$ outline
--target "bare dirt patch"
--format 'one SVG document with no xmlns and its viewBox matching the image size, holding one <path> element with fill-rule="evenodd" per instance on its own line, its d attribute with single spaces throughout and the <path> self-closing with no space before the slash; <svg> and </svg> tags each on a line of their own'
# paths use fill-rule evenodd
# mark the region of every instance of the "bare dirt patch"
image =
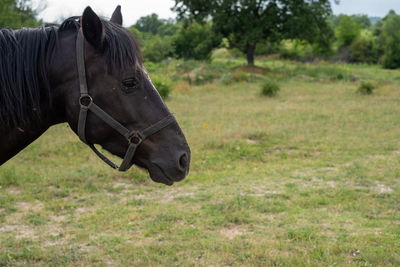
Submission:
<svg viewBox="0 0 400 267">
<path fill-rule="evenodd" d="M 171 201 L 177 198 L 184 197 L 194 196 L 195 195 L 193 191 L 179 192 L 179 188 L 176 190 L 171 190 L 167 191 L 163 190 L 157 190 L 150 192 L 147 194 L 139 194 L 132 196 L 136 199 L 152 200 L 159 199 L 164 201 L 167 202 Z"/>
<path fill-rule="evenodd" d="M 17 204 L 16 202 L 16 207 L 20 212 L 24 213 L 32 211 L 33 212 L 37 212 L 41 210 L 43 210 L 44 206 L 43 203 L 39 202 L 27 203 L 29 202 L 18 202 Z"/>
<path fill-rule="evenodd" d="M 55 222 L 57 223 L 61 223 L 65 221 L 66 217 L 67 216 L 62 215 L 56 216 L 57 215 L 54 215 L 50 216 L 50 219 Z"/>
<path fill-rule="evenodd" d="M 22 191 L 17 188 L 13 187 L 9 187 L 8 189 L 7 187 L 7 193 L 8 193 L 12 195 L 19 195 L 21 192 Z"/>
<path fill-rule="evenodd" d="M 256 66 L 240 66 L 233 69 L 231 70 L 234 72 L 247 72 L 259 74 L 266 74 L 270 71 L 268 69 Z"/>
<path fill-rule="evenodd" d="M 377 190 L 379 194 L 388 194 L 393 192 L 393 189 L 391 187 L 381 184 L 377 184 L 377 186 L 375 188 L 376 192 Z"/>
<path fill-rule="evenodd" d="M 252 188 L 256 191 L 252 192 L 240 192 L 240 195 L 245 196 L 262 197 L 264 197 L 266 195 L 274 195 L 282 193 L 282 191 L 270 190 L 265 189 L 261 188 Z"/>
<path fill-rule="evenodd" d="M 75 212 L 75 213 L 79 215 L 86 214 L 88 213 L 89 209 L 89 208 L 84 207 L 80 207 L 76 209 Z"/>
<path fill-rule="evenodd" d="M 16 239 L 20 239 L 24 238 L 31 239 L 37 239 L 37 238 L 33 229 L 34 228 L 24 225 L 5 225 L 0 227 L 0 234 L 6 233 L 9 232 L 14 234 Z"/>
<path fill-rule="evenodd" d="M 332 188 L 335 188 L 336 186 L 335 182 L 333 181 L 327 181 L 327 185 Z"/>
<path fill-rule="evenodd" d="M 238 236 L 242 235 L 246 233 L 246 230 L 238 226 L 235 226 L 231 228 L 224 228 L 220 230 L 220 234 L 229 239 L 233 239 Z"/>
<path fill-rule="evenodd" d="M 114 182 L 113 185 L 114 188 L 118 188 L 123 187 L 121 188 L 128 189 L 133 188 L 133 185 L 131 184 L 126 183 L 122 182 Z"/>
</svg>

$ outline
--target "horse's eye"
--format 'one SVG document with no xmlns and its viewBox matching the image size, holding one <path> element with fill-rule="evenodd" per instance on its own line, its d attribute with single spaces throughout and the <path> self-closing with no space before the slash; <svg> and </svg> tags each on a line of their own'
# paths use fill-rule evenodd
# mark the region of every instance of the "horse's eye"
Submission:
<svg viewBox="0 0 400 267">
<path fill-rule="evenodd" d="M 133 78 L 129 78 L 131 79 L 127 79 L 122 82 L 123 85 L 128 88 L 132 88 L 137 86 L 137 79 Z"/>
<path fill-rule="evenodd" d="M 129 93 L 133 91 L 133 90 L 137 88 L 138 84 L 138 80 L 135 78 L 130 78 L 123 81 L 122 82 L 122 90 L 127 93 Z"/>
</svg>

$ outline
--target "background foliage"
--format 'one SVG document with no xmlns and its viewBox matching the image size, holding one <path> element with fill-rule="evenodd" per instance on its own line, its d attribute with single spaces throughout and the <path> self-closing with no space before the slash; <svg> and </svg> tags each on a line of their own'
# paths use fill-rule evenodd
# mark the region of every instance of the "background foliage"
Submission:
<svg viewBox="0 0 400 267">
<path fill-rule="evenodd" d="M 0 0 L 0 28 L 19 28 L 23 26 L 27 27 L 32 26 L 36 26 L 40 24 L 40 21 L 37 20 L 35 16 L 36 14 L 35 10 L 32 9 L 31 4 L 31 0 Z"/>
<path fill-rule="evenodd" d="M 303 61 L 326 60 L 354 63 L 381 64 L 384 68 L 395 69 L 400 67 L 400 16 L 391 10 L 384 18 L 369 17 L 365 15 L 332 15 L 330 2 L 326 0 L 311 1 L 307 0 L 298 1 L 292 0 L 237 0 L 211 1 L 177 0 L 174 9 L 177 13 L 177 19 L 161 19 L 154 13 L 140 18 L 136 23 L 129 28 L 140 42 L 145 60 L 157 63 L 168 59 L 177 58 L 201 60 L 210 60 L 213 51 L 222 48 L 227 48 L 230 54 L 239 57 L 246 57 L 248 65 L 254 65 L 255 57 L 273 55 L 283 58 Z M 0 27 L 18 28 L 24 26 L 36 26 L 43 23 L 35 17 L 38 11 L 33 8 L 31 0 L 0 0 Z"/>
</svg>

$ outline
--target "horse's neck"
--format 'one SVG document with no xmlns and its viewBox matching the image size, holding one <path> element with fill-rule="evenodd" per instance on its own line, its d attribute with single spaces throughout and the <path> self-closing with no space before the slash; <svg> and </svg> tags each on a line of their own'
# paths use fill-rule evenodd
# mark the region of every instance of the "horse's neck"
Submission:
<svg viewBox="0 0 400 267">
<path fill-rule="evenodd" d="M 32 116 L 35 121 L 30 121 L 23 126 L 15 127 L 17 126 L 11 127 L 0 124 L 0 165 L 7 161 L 39 137 L 51 126 L 65 121 L 65 112 L 64 108 L 65 104 L 64 99 L 66 94 L 63 90 L 58 88 L 59 83 L 57 79 L 48 81 L 52 87 L 48 95 L 46 88 L 40 88 L 41 92 L 40 106 L 40 113 L 39 117 Z M 59 60 L 61 63 L 57 66 L 60 70 L 60 73 L 69 66 L 64 65 L 65 61 Z M 54 76 L 64 77 L 61 75 L 52 75 L 50 72 L 49 76 L 52 80 Z M 40 81 L 39 86 L 46 83 L 40 80 L 41 77 L 37 77 Z M 51 65 L 48 70 L 54 69 Z"/>
<path fill-rule="evenodd" d="M 39 120 L 34 122 L 28 123 L 24 126 L 9 127 L 0 125 L 0 165 L 1 165 L 14 156 L 43 134 L 49 127 L 53 125 L 64 121 L 58 113 L 56 109 L 49 109 L 49 107 L 46 107 L 42 110 L 46 110 L 44 114 Z"/>
<path fill-rule="evenodd" d="M 41 135 L 49 128 L 45 125 L 41 125 L 33 128 L 29 127 L 16 127 L 0 132 L 0 165 L 2 164 L 14 156 L 23 149 L 31 143 Z"/>
</svg>

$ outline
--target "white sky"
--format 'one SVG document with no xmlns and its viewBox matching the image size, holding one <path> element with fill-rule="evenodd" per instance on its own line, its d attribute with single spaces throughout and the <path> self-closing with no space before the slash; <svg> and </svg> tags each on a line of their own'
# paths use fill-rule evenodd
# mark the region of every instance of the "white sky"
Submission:
<svg viewBox="0 0 400 267">
<path fill-rule="evenodd" d="M 60 0 L 46 0 L 47 4 L 47 8 L 42 11 L 38 16 L 46 22 L 59 22 L 63 19 L 73 16 L 81 15 L 85 7 L 90 5 L 97 14 L 107 17 L 110 17 L 115 8 L 118 4 L 122 6 L 122 11 L 124 22 L 124 26 L 129 26 L 135 23 L 138 18 L 154 13 L 158 14 L 160 18 L 173 18 L 177 15 L 170 8 L 174 6 L 175 0 Z M 370 16 L 375 16 L 382 17 L 386 15 L 390 9 L 394 9 L 400 15 L 400 0 L 341 0 L 339 5 L 331 4 L 335 14 L 343 13 L 346 14 L 366 14 Z M 41 0 L 33 0 L 37 2 Z"/>
<path fill-rule="evenodd" d="M 338 14 L 342 13 L 347 14 L 366 14 L 370 16 L 385 17 L 391 9 L 395 10 L 397 14 L 400 14 L 400 0 L 340 0 L 340 5 L 332 4 L 334 14 Z"/>
<path fill-rule="evenodd" d="M 174 6 L 175 0 L 61 0 L 46 0 L 47 4 L 45 10 L 39 14 L 39 18 L 41 18 L 46 22 L 53 22 L 62 20 L 71 16 L 78 16 L 82 14 L 85 7 L 90 6 L 99 15 L 110 18 L 117 5 L 121 5 L 124 26 L 130 26 L 136 22 L 140 17 L 148 15 L 152 13 L 157 13 L 160 18 L 173 18 L 177 15 L 169 9 Z"/>
</svg>

